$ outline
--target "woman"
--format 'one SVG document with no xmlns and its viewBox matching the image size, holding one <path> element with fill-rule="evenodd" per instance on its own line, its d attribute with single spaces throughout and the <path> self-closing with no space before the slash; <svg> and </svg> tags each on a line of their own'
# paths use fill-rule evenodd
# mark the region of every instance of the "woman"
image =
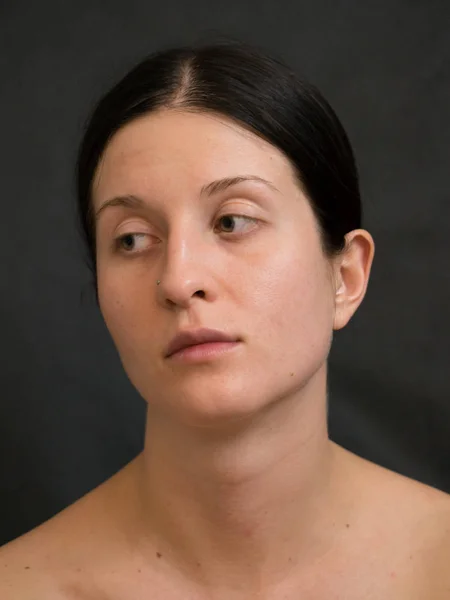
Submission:
<svg viewBox="0 0 450 600">
<path fill-rule="evenodd" d="M 144 451 L 113 477 L 39 527 L 2 548 L 1 599 L 224 599 L 427 599 L 450 598 L 449 500 L 446 494 L 363 460 L 330 441 L 327 429 L 327 361 L 333 334 L 348 323 L 365 296 L 374 252 L 373 237 L 362 228 L 358 178 L 351 146 L 336 115 L 315 88 L 299 80 L 287 67 L 256 49 L 237 42 L 163 51 L 142 62 L 99 102 L 81 144 L 78 166 L 78 201 L 81 223 L 91 257 L 99 306 L 128 376 L 149 406 Z"/>
</svg>

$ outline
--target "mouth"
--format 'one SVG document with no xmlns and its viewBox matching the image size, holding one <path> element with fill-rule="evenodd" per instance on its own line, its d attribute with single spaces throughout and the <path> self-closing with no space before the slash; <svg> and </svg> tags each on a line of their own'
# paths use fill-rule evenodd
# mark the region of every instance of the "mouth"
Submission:
<svg viewBox="0 0 450 600">
<path fill-rule="evenodd" d="M 166 350 L 166 359 L 188 348 L 208 344 L 229 344 L 236 343 L 238 340 L 237 336 L 227 333 L 223 331 L 205 328 L 199 328 L 201 329 L 182 330 L 177 333 L 171 341 Z"/>
<path fill-rule="evenodd" d="M 234 341 L 219 341 L 205 342 L 186 346 L 172 353 L 167 357 L 171 360 L 179 362 L 188 362 L 192 363 L 210 361 L 226 355 L 234 351 L 240 344 L 239 339 Z"/>
</svg>

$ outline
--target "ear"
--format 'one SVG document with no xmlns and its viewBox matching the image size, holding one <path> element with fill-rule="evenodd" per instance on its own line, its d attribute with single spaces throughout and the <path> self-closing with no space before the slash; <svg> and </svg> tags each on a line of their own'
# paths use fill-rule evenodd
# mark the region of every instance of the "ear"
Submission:
<svg viewBox="0 0 450 600">
<path fill-rule="evenodd" d="M 346 246 L 344 251 L 336 260 L 334 267 L 335 289 L 335 312 L 333 329 L 338 330 L 344 327 L 349 321 L 361 303 L 365 295 L 369 278 L 375 250 L 373 238 L 366 230 L 359 229 L 349 232 L 346 236 Z"/>
</svg>

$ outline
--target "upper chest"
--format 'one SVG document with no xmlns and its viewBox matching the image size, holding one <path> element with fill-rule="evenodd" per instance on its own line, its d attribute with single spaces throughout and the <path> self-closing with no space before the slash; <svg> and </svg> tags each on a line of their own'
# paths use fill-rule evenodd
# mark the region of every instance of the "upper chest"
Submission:
<svg viewBox="0 0 450 600">
<path fill-rule="evenodd" d="M 224 585 L 223 589 L 208 591 L 186 583 L 177 573 L 171 576 L 150 572 L 114 572 L 91 575 L 85 580 L 81 574 L 71 576 L 60 589 L 61 595 L 56 600 L 146 600 L 150 597 L 154 600 L 242 600 L 250 598 L 254 600 L 432 600 L 442 600 L 427 593 L 432 588 L 427 585 L 424 565 L 418 565 L 413 555 L 393 556 L 391 552 L 380 553 L 380 548 L 368 548 L 364 556 L 359 556 L 357 560 L 352 560 L 348 557 L 317 566 L 309 572 L 290 582 L 282 582 L 274 589 L 249 590 L 247 594 L 243 591 L 235 594 Z M 385 559 L 391 555 L 390 561 Z"/>
</svg>

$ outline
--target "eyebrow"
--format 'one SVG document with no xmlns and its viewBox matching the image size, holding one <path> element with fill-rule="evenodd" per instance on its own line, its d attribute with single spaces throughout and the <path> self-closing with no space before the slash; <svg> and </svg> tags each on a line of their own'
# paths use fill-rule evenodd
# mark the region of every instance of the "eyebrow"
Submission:
<svg viewBox="0 0 450 600">
<path fill-rule="evenodd" d="M 201 189 L 200 196 L 205 196 L 210 197 L 215 194 L 222 192 L 231 187 L 247 181 L 253 181 L 262 183 L 278 193 L 282 192 L 271 182 L 261 177 L 254 175 L 239 175 L 241 176 L 228 177 L 213 181 L 205 185 Z M 95 213 L 95 219 L 98 220 L 99 216 L 106 208 L 119 206 L 129 208 L 134 208 L 136 209 L 145 207 L 145 202 L 141 199 L 133 195 L 127 195 L 123 196 L 118 196 L 104 202 Z"/>
</svg>

